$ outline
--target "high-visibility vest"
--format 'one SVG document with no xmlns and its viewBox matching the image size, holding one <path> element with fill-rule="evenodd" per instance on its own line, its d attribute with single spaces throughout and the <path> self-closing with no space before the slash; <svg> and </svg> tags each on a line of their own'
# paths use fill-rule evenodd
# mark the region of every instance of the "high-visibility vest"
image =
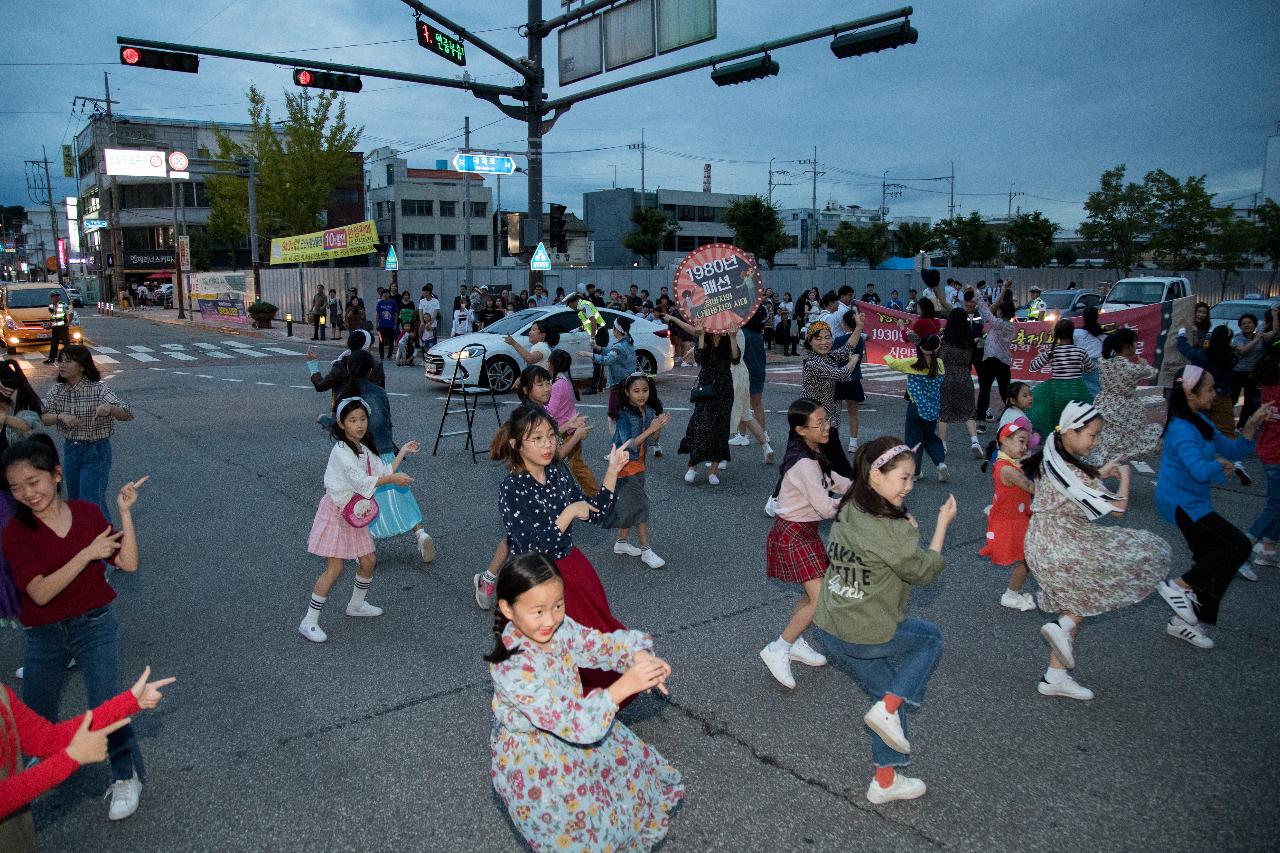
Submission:
<svg viewBox="0 0 1280 853">
<path fill-rule="evenodd" d="M 67 306 L 60 302 L 56 304 L 52 303 L 48 306 L 51 317 L 51 326 L 56 327 L 67 326 L 68 313 Z"/>
<path fill-rule="evenodd" d="M 578 298 L 579 306 L 577 312 L 581 325 L 582 329 L 590 335 L 594 335 L 596 331 L 604 325 L 604 320 L 591 302 L 583 298 Z"/>
<path fill-rule="evenodd" d="M 1028 320 L 1038 320 L 1044 313 L 1046 305 L 1042 298 L 1037 298 L 1030 303 L 1028 307 Z"/>
</svg>

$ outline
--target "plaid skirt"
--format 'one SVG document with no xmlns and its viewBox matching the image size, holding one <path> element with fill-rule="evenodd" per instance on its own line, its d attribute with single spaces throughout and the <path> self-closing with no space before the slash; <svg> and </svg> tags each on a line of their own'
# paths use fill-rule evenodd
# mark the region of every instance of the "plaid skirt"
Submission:
<svg viewBox="0 0 1280 853">
<path fill-rule="evenodd" d="M 350 525 L 343 516 L 341 511 L 326 494 L 321 497 L 308 540 L 307 549 L 309 553 L 320 557 L 354 560 L 374 552 L 374 544 L 368 527 L 356 528 Z"/>
<path fill-rule="evenodd" d="M 807 522 L 791 521 L 778 516 L 766 539 L 767 576 L 774 579 L 797 583 L 802 583 L 822 577 L 829 566 L 825 550 L 819 535 L 817 521 Z"/>
</svg>

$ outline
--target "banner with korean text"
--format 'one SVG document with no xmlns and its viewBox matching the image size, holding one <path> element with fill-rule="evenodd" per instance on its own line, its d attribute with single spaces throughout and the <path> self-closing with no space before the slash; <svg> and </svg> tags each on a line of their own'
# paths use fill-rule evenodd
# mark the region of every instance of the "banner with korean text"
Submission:
<svg viewBox="0 0 1280 853">
<path fill-rule="evenodd" d="M 271 243 L 269 263 L 273 265 L 311 262 L 372 253 L 378 251 L 378 238 L 375 223 L 369 219 L 361 222 L 313 233 L 273 239 Z"/>
</svg>

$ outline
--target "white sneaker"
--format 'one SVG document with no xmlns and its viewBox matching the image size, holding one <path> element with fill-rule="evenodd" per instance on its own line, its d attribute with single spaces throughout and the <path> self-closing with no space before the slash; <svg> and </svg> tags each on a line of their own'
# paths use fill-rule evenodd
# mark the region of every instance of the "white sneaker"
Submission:
<svg viewBox="0 0 1280 853">
<path fill-rule="evenodd" d="M 866 713 L 863 719 L 865 724 L 875 732 L 891 749 L 904 754 L 910 753 L 911 747 L 904 734 L 898 713 L 892 713 L 888 712 L 883 700 L 878 700 Z"/>
<path fill-rule="evenodd" d="M 1251 582 L 1257 582 L 1259 578 L 1255 571 L 1250 566 L 1247 562 L 1238 567 L 1238 574 L 1244 579 Z"/>
<path fill-rule="evenodd" d="M 771 496 L 766 502 L 764 510 L 766 515 L 771 518 L 776 517 L 778 505 L 778 502 L 776 497 Z"/>
<path fill-rule="evenodd" d="M 774 451 L 770 443 L 767 440 L 762 446 L 762 450 L 765 464 L 773 464 L 775 458 Z"/>
<path fill-rule="evenodd" d="M 421 557 L 424 563 L 430 563 L 436 558 L 436 551 L 435 544 L 432 538 L 425 530 L 421 530 L 417 535 L 418 545 Z"/>
<path fill-rule="evenodd" d="M 906 800 L 918 798 L 925 794 L 927 789 L 925 783 L 919 779 L 905 776 L 900 773 L 895 773 L 894 783 L 887 788 L 881 787 L 877 781 L 873 778 L 868 788 L 866 796 L 871 803 L 878 805 L 897 800 Z"/>
<path fill-rule="evenodd" d="M 655 553 L 651 548 L 647 548 L 640 551 L 640 558 L 647 566 L 653 569 L 660 569 L 666 565 L 666 561 Z"/>
<path fill-rule="evenodd" d="M 750 446 L 750 440 L 748 436 L 744 434 L 738 433 L 729 439 L 728 444 L 732 446 Z"/>
<path fill-rule="evenodd" d="M 973 440 L 971 443 L 971 453 L 974 459 L 978 459 L 979 460 L 983 458 L 983 452 L 981 447 L 977 441 Z"/>
<path fill-rule="evenodd" d="M 1276 549 L 1269 551 L 1265 549 L 1261 542 L 1255 544 L 1252 553 L 1252 558 L 1255 565 L 1260 566 L 1275 566 L 1280 565 Z"/>
<path fill-rule="evenodd" d="M 381 616 L 384 612 L 382 608 L 373 605 L 365 601 L 358 604 L 349 602 L 345 611 L 347 616 L 358 617 L 374 617 Z"/>
<path fill-rule="evenodd" d="M 130 779 L 113 781 L 103 798 L 111 798 L 108 817 L 112 821 L 124 820 L 134 814 L 138 808 L 142 785 L 135 772 Z"/>
<path fill-rule="evenodd" d="M 939 483 L 945 483 L 949 481 L 949 470 L 946 463 L 942 463 L 937 466 L 937 478 Z"/>
<path fill-rule="evenodd" d="M 1068 669 L 1074 668 L 1073 644 L 1070 636 L 1056 621 L 1043 624 L 1040 630 L 1041 635 L 1049 644 L 1063 665 Z"/>
<path fill-rule="evenodd" d="M 1031 598 L 1030 594 L 1018 593 L 1006 589 L 1000 600 L 1000 604 L 1005 607 L 1023 612 L 1034 610 L 1036 606 Z"/>
<path fill-rule="evenodd" d="M 624 540 L 617 540 L 614 545 L 613 552 L 617 554 L 635 557 L 642 555 L 642 550 L 635 546 Z"/>
<path fill-rule="evenodd" d="M 18 679 L 23 679 L 24 675 L 24 667 L 18 667 L 15 673 L 15 677 Z"/>
<path fill-rule="evenodd" d="M 298 628 L 299 633 L 306 639 L 315 643 L 324 643 L 327 639 L 327 634 L 322 630 L 318 624 L 312 623 L 308 623 L 304 621 Z"/>
<path fill-rule="evenodd" d="M 1095 694 L 1089 689 L 1079 684 L 1069 675 L 1065 675 L 1062 679 L 1055 683 L 1048 683 L 1043 677 L 1036 687 L 1039 693 L 1046 696 L 1056 696 L 1086 701 L 1093 699 Z"/>
<path fill-rule="evenodd" d="M 730 460 L 726 459 L 720 461 L 718 467 L 718 471 L 724 471 L 728 469 Z"/>
<path fill-rule="evenodd" d="M 709 485 L 716 486 L 720 484 L 720 480 L 717 474 L 712 473 L 708 475 L 708 481 Z"/>
<path fill-rule="evenodd" d="M 1211 649 L 1215 647 L 1215 643 L 1203 630 L 1200 626 L 1190 624 L 1177 616 L 1173 616 L 1166 626 L 1166 633 L 1170 636 L 1183 640 L 1198 648 Z"/>
<path fill-rule="evenodd" d="M 653 453 L 656 458 L 663 458 L 663 450 L 661 444 L 655 442 L 653 445 Z"/>
<path fill-rule="evenodd" d="M 817 667 L 826 665 L 828 661 L 826 657 L 812 648 L 806 641 L 802 635 L 792 646 L 789 652 L 790 659 L 808 666 Z"/>
<path fill-rule="evenodd" d="M 760 651 L 760 656 L 775 679 L 784 686 L 790 689 L 795 687 L 795 681 L 791 671 L 789 653 L 775 649 L 773 642 Z"/>
<path fill-rule="evenodd" d="M 473 584 L 475 599 L 478 606 L 483 610 L 490 610 L 494 605 L 496 594 L 496 590 L 486 592 L 482 580 L 483 575 L 478 573 L 473 576 Z"/>
<path fill-rule="evenodd" d="M 1189 624 L 1193 625 L 1198 624 L 1198 617 L 1196 611 L 1197 599 L 1193 591 L 1164 579 L 1158 584 L 1157 591 L 1178 617 Z"/>
<path fill-rule="evenodd" d="M 695 482 L 697 474 L 695 468 L 688 468 L 684 476 L 684 481 L 691 484 Z"/>
</svg>

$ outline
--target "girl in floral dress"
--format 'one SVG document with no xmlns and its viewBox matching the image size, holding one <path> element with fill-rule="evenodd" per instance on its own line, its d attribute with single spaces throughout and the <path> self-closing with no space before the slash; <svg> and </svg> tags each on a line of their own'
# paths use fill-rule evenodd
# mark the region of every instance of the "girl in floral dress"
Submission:
<svg viewBox="0 0 1280 853">
<path fill-rule="evenodd" d="M 652 654 L 652 639 L 642 632 L 622 630 L 605 633 L 585 627 L 565 615 L 565 587 L 555 563 L 541 553 L 531 552 L 510 559 L 499 572 L 494 650 L 487 656 L 494 685 L 490 778 L 515 827 L 534 851 L 596 851 L 649 850 L 666 837 L 671 812 L 685 795 L 680 773 L 615 717 L 619 704 L 634 695 L 655 688 L 665 694 L 671 666 Z M 595 689 L 585 696 L 577 669 L 608 669 L 623 673 L 606 689 Z"/>
<path fill-rule="evenodd" d="M 1155 368 L 1136 357 L 1136 335 L 1132 329 L 1122 328 L 1108 336 L 1103 346 L 1099 375 L 1100 392 L 1093 404 L 1103 418 L 1104 425 L 1092 459 L 1099 461 L 1115 459 L 1126 462 L 1153 454 L 1160 448 L 1162 428 L 1159 424 L 1147 422 L 1145 407 L 1136 392 L 1140 383 L 1149 381 L 1158 374 Z"/>
</svg>

